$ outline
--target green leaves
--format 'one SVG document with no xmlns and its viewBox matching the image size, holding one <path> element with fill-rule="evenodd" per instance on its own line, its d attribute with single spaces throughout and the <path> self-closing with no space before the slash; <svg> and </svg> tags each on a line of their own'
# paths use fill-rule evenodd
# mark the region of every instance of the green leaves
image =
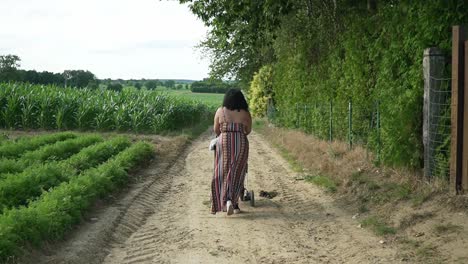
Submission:
<svg viewBox="0 0 468 264">
<path fill-rule="evenodd" d="M 376 12 L 369 13 L 364 5 L 350 2 L 337 1 L 337 6 L 325 6 L 328 1 L 292 1 L 296 8 L 290 13 L 282 17 L 280 26 L 276 30 L 273 44 L 276 60 L 271 64 L 274 70 L 273 79 L 274 101 L 278 113 L 277 120 L 281 125 L 292 127 L 299 123 L 296 105 L 305 105 L 314 110 L 308 112 L 303 111 L 306 120 L 312 120 L 314 134 L 323 137 L 327 136 L 329 111 L 320 111 L 321 105 L 325 106 L 332 100 L 334 105 L 333 125 L 336 138 L 346 140 L 347 104 L 351 98 L 353 104 L 353 136 L 359 136 L 361 142 L 368 145 L 374 151 L 382 146 L 382 157 L 386 164 L 402 166 L 420 167 L 422 155 L 422 101 L 423 89 L 422 60 L 424 48 L 436 46 L 446 50 L 450 55 L 451 25 L 468 24 L 468 2 L 458 1 L 433 1 L 429 4 L 424 2 L 397 2 L 387 3 L 380 1 Z M 375 101 L 380 101 L 381 125 L 381 139 L 377 140 L 375 130 Z M 314 8 L 310 11 L 309 4 Z"/>
<path fill-rule="evenodd" d="M 129 143 L 128 139 L 122 138 L 115 138 L 88 148 L 82 151 L 82 157 L 75 156 L 71 158 L 68 165 L 62 164 L 53 163 L 44 165 L 37 170 L 34 177 L 28 179 L 44 179 L 38 184 L 43 186 L 46 191 L 37 199 L 30 201 L 27 207 L 23 206 L 5 210 L 0 217 L 0 260 L 3 261 L 15 255 L 21 254 L 21 248 L 26 244 L 38 245 L 42 241 L 60 238 L 75 224 L 81 220 L 82 215 L 97 198 L 110 192 L 125 182 L 128 176 L 127 172 L 152 157 L 154 151 L 151 145 L 143 142 L 138 142 L 128 147 Z M 86 164 L 85 159 L 93 166 L 98 165 L 92 161 L 97 157 L 102 162 L 106 159 L 95 155 L 106 151 L 107 156 L 119 153 L 101 165 L 84 171 L 77 177 L 68 177 L 74 171 L 69 165 Z M 16 193 L 12 193 L 13 200 L 30 191 L 27 186 L 36 191 L 38 183 L 21 178 L 15 181 L 26 183 Z M 10 196 L 0 196 L 0 202 L 9 197 Z M 45 186 L 55 186 L 52 190 Z M 110 151 L 103 150 L 110 148 L 114 150 Z"/>
</svg>

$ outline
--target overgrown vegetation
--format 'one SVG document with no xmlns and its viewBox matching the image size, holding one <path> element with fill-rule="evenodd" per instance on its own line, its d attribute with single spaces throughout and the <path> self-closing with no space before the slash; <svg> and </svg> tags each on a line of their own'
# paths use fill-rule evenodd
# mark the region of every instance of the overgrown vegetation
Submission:
<svg viewBox="0 0 468 264">
<path fill-rule="evenodd" d="M 179 2 L 191 2 L 191 8 L 211 29 L 206 40 L 201 45 L 212 58 L 212 74 L 216 76 L 236 76 L 247 90 L 257 71 L 260 76 L 262 66 L 272 67 L 271 83 L 264 86 L 262 93 L 252 86 L 252 94 L 257 94 L 259 98 L 251 98 L 251 102 L 259 102 L 260 110 L 265 106 L 260 98 L 272 87 L 272 101 L 277 111 L 278 124 L 289 127 L 297 125 L 297 113 L 296 104 L 318 106 L 304 115 L 321 126 L 314 127 L 314 134 L 323 137 L 328 135 L 328 119 L 330 104 L 333 104 L 333 120 L 334 138 L 344 140 L 347 136 L 347 107 L 349 100 L 353 101 L 353 137 L 368 144 L 372 150 L 381 149 L 381 159 L 387 164 L 420 167 L 422 162 L 422 96 L 423 92 L 422 65 L 423 49 L 436 46 L 450 54 L 451 26 L 468 23 L 468 1 L 379 1 L 375 0 L 361 1 L 286 0 L 276 1 L 236 1 L 232 2 L 200 0 L 191 1 L 181 0 Z M 376 123 L 376 110 L 380 115 L 380 123 Z M 373 129 L 378 125 L 382 126 L 379 130 Z"/>
</svg>

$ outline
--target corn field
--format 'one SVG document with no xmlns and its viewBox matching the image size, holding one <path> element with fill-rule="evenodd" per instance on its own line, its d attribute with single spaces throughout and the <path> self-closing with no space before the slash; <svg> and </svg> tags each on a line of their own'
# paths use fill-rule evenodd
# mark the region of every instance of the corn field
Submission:
<svg viewBox="0 0 468 264">
<path fill-rule="evenodd" d="M 56 130 L 68 130 L 72 129 L 85 130 L 114 131 L 126 131 L 152 133 L 183 128 L 210 119 L 213 109 L 197 101 L 174 97 L 154 91 L 138 90 L 124 90 L 120 92 L 108 90 L 101 90 L 66 88 L 51 86 L 34 85 L 18 83 L 1 83 L 0 88 L 0 127 L 10 129 L 33 129 Z"/>
</svg>

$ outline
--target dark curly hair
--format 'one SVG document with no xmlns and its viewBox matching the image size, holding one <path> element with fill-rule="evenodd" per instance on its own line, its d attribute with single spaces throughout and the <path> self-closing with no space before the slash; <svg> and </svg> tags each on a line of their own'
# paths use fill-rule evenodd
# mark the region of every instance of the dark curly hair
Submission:
<svg viewBox="0 0 468 264">
<path fill-rule="evenodd" d="M 229 89 L 225 94 L 222 106 L 227 108 L 228 109 L 233 111 L 234 110 L 240 111 L 242 109 L 246 111 L 250 111 L 248 109 L 248 105 L 244 96 L 240 89 Z"/>
</svg>

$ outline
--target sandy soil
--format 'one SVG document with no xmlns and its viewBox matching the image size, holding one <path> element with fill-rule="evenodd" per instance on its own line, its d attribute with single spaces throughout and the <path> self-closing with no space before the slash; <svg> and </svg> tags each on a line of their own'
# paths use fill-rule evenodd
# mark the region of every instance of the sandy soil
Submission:
<svg viewBox="0 0 468 264">
<path fill-rule="evenodd" d="M 256 191 L 256 206 L 252 207 L 246 202 L 241 204 L 242 214 L 228 216 L 224 214 L 211 215 L 209 210 L 210 202 L 210 184 L 212 175 L 213 153 L 208 151 L 209 133 L 205 133 L 187 148 L 163 162 L 156 160 L 144 173 L 144 181 L 131 187 L 127 193 L 110 205 L 95 210 L 87 217 L 87 221 L 79 227 L 64 241 L 25 258 L 24 262 L 45 263 L 254 263 L 399 263 L 398 247 L 389 241 L 385 241 L 359 226 L 358 219 L 353 219 L 351 214 L 335 205 L 333 199 L 317 187 L 301 180 L 301 176 L 293 172 L 285 160 L 255 132 L 249 137 L 250 145 L 249 174 L 245 187 Z M 273 199 L 259 197 L 260 190 L 279 192 Z"/>
</svg>

